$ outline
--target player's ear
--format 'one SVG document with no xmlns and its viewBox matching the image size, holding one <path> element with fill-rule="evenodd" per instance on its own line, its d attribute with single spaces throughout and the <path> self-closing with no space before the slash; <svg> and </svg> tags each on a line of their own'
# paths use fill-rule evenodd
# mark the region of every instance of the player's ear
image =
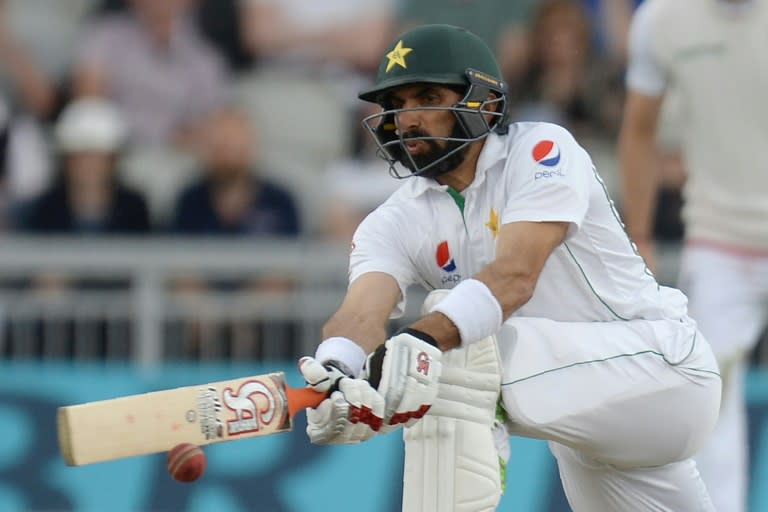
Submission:
<svg viewBox="0 0 768 512">
<path fill-rule="evenodd" d="M 486 98 L 486 102 L 482 107 L 482 109 L 488 112 L 497 112 L 502 102 L 496 101 L 498 100 L 498 96 L 492 92 L 489 92 Z M 496 117 L 492 114 L 488 113 L 484 113 L 483 116 L 488 124 L 492 127 L 495 123 Z"/>
<path fill-rule="evenodd" d="M 498 99 L 498 96 L 492 92 L 489 92 L 486 98 L 486 102 L 485 109 L 491 111 L 496 112 L 500 103 L 499 101 L 494 101 Z"/>
</svg>

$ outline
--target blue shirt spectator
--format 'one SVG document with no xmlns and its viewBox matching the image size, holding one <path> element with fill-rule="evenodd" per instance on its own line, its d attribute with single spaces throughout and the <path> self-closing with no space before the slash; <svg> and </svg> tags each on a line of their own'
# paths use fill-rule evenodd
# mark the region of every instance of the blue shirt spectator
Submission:
<svg viewBox="0 0 768 512">
<path fill-rule="evenodd" d="M 253 192 L 247 211 L 241 216 L 229 220 L 221 215 L 216 203 L 216 185 L 211 179 L 206 177 L 188 187 L 180 196 L 172 230 L 179 234 L 202 235 L 242 235 L 246 234 L 259 235 L 293 236 L 299 233 L 299 225 L 294 200 L 288 192 L 274 184 L 268 183 L 260 183 Z"/>
<path fill-rule="evenodd" d="M 299 233 L 299 216 L 295 202 L 289 191 L 266 179 L 253 170 L 254 154 L 254 135 L 247 116 L 240 111 L 227 109 L 211 115 L 205 123 L 201 139 L 200 155 L 203 163 L 202 177 L 182 192 L 178 199 L 171 228 L 174 233 L 193 235 L 252 235 L 293 236 Z"/>
</svg>

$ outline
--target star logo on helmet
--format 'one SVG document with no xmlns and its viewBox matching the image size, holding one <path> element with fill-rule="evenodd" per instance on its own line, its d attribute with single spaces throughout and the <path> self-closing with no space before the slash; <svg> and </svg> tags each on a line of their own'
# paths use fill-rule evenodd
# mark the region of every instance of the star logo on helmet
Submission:
<svg viewBox="0 0 768 512">
<path fill-rule="evenodd" d="M 407 68 L 407 64 L 405 60 L 406 55 L 407 55 L 414 50 L 403 46 L 403 42 L 401 39 L 396 45 L 386 56 L 388 60 L 385 72 L 390 72 L 395 65 L 398 65 L 405 69 Z"/>
</svg>

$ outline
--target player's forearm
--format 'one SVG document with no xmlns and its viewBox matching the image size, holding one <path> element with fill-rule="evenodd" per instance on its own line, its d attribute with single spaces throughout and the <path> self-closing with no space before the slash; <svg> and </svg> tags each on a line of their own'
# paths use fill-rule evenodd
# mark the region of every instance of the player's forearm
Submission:
<svg viewBox="0 0 768 512">
<path fill-rule="evenodd" d="M 364 315 L 350 314 L 340 311 L 329 319 L 324 326 L 322 330 L 323 339 L 335 337 L 343 337 L 352 340 L 359 345 L 367 353 L 374 351 L 378 346 L 386 340 L 387 336 L 386 328 L 383 322 L 377 322 Z"/>
<path fill-rule="evenodd" d="M 619 148 L 620 163 L 622 183 L 622 202 L 623 218 L 628 232 L 635 241 L 643 241 L 653 239 L 653 223 L 658 183 L 658 172 L 655 145 L 652 138 L 648 136 L 636 136 L 628 135 L 622 137 Z"/>
<path fill-rule="evenodd" d="M 521 269 L 516 272 L 492 263 L 480 271 L 475 277 L 485 283 L 497 299 L 502 310 L 503 318 L 507 318 L 529 301 L 533 294 L 540 269 Z"/>
<path fill-rule="evenodd" d="M 443 352 L 461 346 L 461 339 L 459 331 L 456 325 L 446 316 L 438 311 L 427 315 L 414 322 L 410 327 L 425 333 L 432 337 L 437 343 L 439 347 Z"/>
<path fill-rule="evenodd" d="M 622 188 L 622 216 L 629 234 L 636 242 L 644 242 L 652 239 L 652 231 L 659 175 L 656 147 L 657 124 L 662 101 L 661 97 L 647 96 L 630 91 L 625 107 L 623 122 L 618 143 L 619 164 Z"/>
<path fill-rule="evenodd" d="M 323 339 L 335 337 L 341 337 L 349 339 L 357 343 L 367 353 L 373 352 L 387 337 L 386 329 L 388 320 L 400 297 L 400 289 L 398 284 L 392 276 L 381 272 L 369 272 L 359 277 L 352 282 L 339 309 L 332 315 L 323 327 L 322 331 Z"/>
</svg>

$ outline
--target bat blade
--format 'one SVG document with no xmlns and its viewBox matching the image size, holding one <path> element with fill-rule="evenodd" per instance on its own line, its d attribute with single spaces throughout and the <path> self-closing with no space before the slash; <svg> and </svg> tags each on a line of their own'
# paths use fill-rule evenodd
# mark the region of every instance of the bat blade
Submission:
<svg viewBox="0 0 768 512">
<path fill-rule="evenodd" d="M 307 388 L 301 389 L 288 387 L 283 372 L 268 374 L 134 395 L 58 408 L 57 427 L 60 452 L 68 465 L 76 466 L 135 456 L 168 451 L 176 445 L 185 442 L 202 445 L 291 431 L 293 416 L 300 410 L 318 405 L 326 395 Z"/>
</svg>

